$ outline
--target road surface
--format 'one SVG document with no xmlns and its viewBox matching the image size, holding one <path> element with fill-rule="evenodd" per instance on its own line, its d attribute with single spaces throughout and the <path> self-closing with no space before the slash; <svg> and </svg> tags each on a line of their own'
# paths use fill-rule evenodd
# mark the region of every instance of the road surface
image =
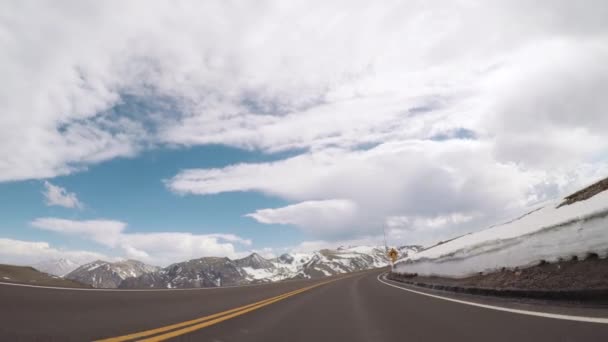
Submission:
<svg viewBox="0 0 608 342">
<path fill-rule="evenodd" d="M 0 284 L 0 341 L 90 341 L 95 340 L 120 341 L 142 340 L 147 341 L 329 341 L 572 341 L 608 341 L 608 309 L 547 305 L 543 303 L 514 303 L 510 301 L 467 296 L 454 297 L 445 293 L 423 291 L 383 279 L 380 269 L 346 276 L 254 286 L 208 289 L 144 291 L 108 291 L 35 288 Z"/>
</svg>

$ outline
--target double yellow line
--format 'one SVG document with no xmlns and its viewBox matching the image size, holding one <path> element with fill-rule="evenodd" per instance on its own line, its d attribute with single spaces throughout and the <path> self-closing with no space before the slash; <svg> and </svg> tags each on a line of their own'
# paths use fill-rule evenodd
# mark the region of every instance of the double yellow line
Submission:
<svg viewBox="0 0 608 342">
<path fill-rule="evenodd" d="M 138 339 L 138 341 L 153 342 L 162 341 L 189 333 L 224 321 L 247 313 L 298 294 L 312 289 L 332 282 L 343 278 L 332 279 L 332 280 L 319 283 L 270 298 L 250 304 L 207 316 L 202 317 L 195 319 L 154 329 L 144 331 L 121 336 L 98 340 L 98 342 L 117 342 L 128 341 Z"/>
</svg>

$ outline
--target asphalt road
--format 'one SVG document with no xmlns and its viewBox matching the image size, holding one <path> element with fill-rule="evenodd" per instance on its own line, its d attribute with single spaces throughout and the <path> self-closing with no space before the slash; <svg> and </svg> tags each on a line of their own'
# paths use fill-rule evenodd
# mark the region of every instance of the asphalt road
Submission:
<svg viewBox="0 0 608 342">
<path fill-rule="evenodd" d="M 468 296 L 450 297 L 457 302 L 400 289 L 400 284 L 378 279 L 380 270 L 346 276 L 309 281 L 298 281 L 257 286 L 179 291 L 105 291 L 49 289 L 0 285 L 0 341 L 89 341 L 141 333 L 121 340 L 140 340 L 215 341 L 454 341 L 608 341 L 608 309 L 549 305 L 537 302 L 525 303 Z M 443 292 L 421 291 L 428 294 L 446 296 Z M 540 312 L 540 316 L 532 316 L 529 312 Z"/>
</svg>

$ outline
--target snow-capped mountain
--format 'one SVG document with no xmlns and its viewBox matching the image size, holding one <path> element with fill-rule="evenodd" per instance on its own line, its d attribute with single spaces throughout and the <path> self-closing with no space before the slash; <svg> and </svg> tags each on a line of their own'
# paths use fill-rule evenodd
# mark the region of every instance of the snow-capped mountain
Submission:
<svg viewBox="0 0 608 342">
<path fill-rule="evenodd" d="M 134 260 L 111 262 L 99 260 L 78 267 L 76 263 L 66 259 L 52 260 L 37 264 L 36 268 L 44 272 L 60 276 L 99 288 L 190 288 L 224 286 L 269 282 L 300 278 L 315 278 L 381 267 L 388 265 L 385 247 L 369 246 L 354 246 L 335 249 L 328 249 L 307 253 L 287 253 L 269 260 L 255 253 L 243 258 L 232 260 L 228 258 L 206 257 L 173 264 L 163 269 Z M 401 256 L 406 256 L 421 249 L 421 246 L 403 246 L 398 248 Z"/>
<path fill-rule="evenodd" d="M 66 279 L 71 279 L 86 284 L 88 284 L 96 288 L 117 288 L 120 283 L 124 280 L 131 277 L 137 277 L 143 274 L 156 272 L 160 269 L 155 266 L 151 266 L 136 260 L 128 260 L 111 263 L 106 261 L 98 260 L 79 267 L 65 276 Z"/>
<path fill-rule="evenodd" d="M 68 259 L 61 258 L 59 259 L 55 259 L 43 261 L 33 265 L 34 268 L 42 272 L 53 275 L 61 277 L 71 272 L 80 266 L 79 264 L 73 261 Z"/>
<path fill-rule="evenodd" d="M 235 260 L 235 264 L 241 268 L 246 274 L 246 280 L 253 283 L 264 282 L 270 282 L 283 279 L 281 278 L 288 275 L 282 275 L 281 272 L 273 262 L 262 257 L 258 253 L 254 253 L 244 258 Z"/>
<path fill-rule="evenodd" d="M 298 255 L 299 260 L 304 262 L 296 267 L 296 272 L 294 277 L 303 278 L 314 278 L 358 271 L 387 266 L 389 262 L 385 247 L 369 246 L 356 246 L 352 247 L 341 247 L 337 249 L 325 249 L 306 255 Z"/>
<path fill-rule="evenodd" d="M 319 251 L 308 253 L 287 253 L 269 261 L 274 267 L 269 267 L 268 262 L 265 266 L 256 269 L 244 268 L 250 280 L 259 282 L 266 281 L 277 281 L 286 279 L 303 278 L 314 278 L 352 272 L 387 266 L 389 261 L 384 247 L 368 246 L 356 246 L 352 247 L 341 247 L 337 249 L 324 249 Z M 406 246 L 409 250 L 416 249 L 420 246 Z"/>
<path fill-rule="evenodd" d="M 155 272 L 146 273 L 134 278 L 128 278 L 120 283 L 120 288 L 191 288 L 225 286 L 269 282 L 300 278 L 315 278 L 387 266 L 388 258 L 384 247 L 356 246 L 358 247 L 341 247 L 335 250 L 325 249 L 320 251 L 308 253 L 287 253 L 270 260 L 264 258 L 256 253 L 240 259 L 233 260 L 226 258 L 207 257 L 174 264 Z M 410 253 L 419 249 L 419 246 L 402 246 L 400 250 Z"/>
<path fill-rule="evenodd" d="M 131 278 L 127 279 L 120 284 L 120 288 L 188 288 L 211 287 L 248 284 L 247 273 L 232 260 L 228 258 L 212 257 L 204 257 L 199 259 L 195 259 L 184 262 L 173 264 L 154 273 L 147 273 L 135 278 Z"/>
<path fill-rule="evenodd" d="M 270 261 L 262 257 L 258 253 L 253 253 L 246 257 L 239 259 L 234 260 L 235 264 L 240 267 L 245 267 L 255 269 L 272 269 L 276 266 Z"/>
</svg>

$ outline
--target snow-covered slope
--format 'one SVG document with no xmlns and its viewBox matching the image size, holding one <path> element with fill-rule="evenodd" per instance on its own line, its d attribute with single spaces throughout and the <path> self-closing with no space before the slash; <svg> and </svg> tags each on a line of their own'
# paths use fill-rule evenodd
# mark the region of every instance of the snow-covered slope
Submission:
<svg viewBox="0 0 608 342">
<path fill-rule="evenodd" d="M 80 266 L 72 260 L 62 258 L 60 259 L 55 259 L 43 261 L 32 266 L 36 269 L 42 272 L 61 277 L 71 272 Z"/>
<path fill-rule="evenodd" d="M 82 283 L 90 285 L 97 288 L 117 288 L 120 283 L 125 279 L 132 277 L 137 277 L 143 274 L 156 272 L 160 269 L 155 266 L 151 266 L 136 260 L 129 260 L 112 263 L 104 261 L 98 260 L 79 267 L 65 276 L 65 278 L 75 280 Z"/>
<path fill-rule="evenodd" d="M 478 232 L 466 235 L 422 251 L 411 256 L 396 266 L 396 272 L 417 273 L 421 275 L 436 275 L 458 277 L 505 268 L 530 266 L 542 261 L 550 262 L 574 257 L 583 258 L 591 252 L 605 258 L 608 253 L 608 191 L 603 191 L 588 198 L 584 198 L 566 205 L 563 200 L 554 202 L 507 223 Z"/>
</svg>

